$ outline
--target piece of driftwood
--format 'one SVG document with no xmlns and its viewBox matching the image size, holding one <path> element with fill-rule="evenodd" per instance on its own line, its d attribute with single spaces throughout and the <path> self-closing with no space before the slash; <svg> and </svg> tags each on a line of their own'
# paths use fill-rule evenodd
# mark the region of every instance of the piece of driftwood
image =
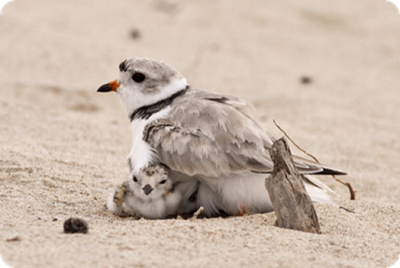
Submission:
<svg viewBox="0 0 400 268">
<path fill-rule="evenodd" d="M 285 139 L 282 138 L 276 141 L 275 141 L 270 151 L 271 158 L 274 164 L 272 174 L 266 179 L 265 184 L 272 202 L 277 219 L 276 225 L 280 227 L 314 233 L 321 233 L 317 215 L 311 200 L 302 181 L 301 176 L 294 165 L 289 147 Z"/>
</svg>

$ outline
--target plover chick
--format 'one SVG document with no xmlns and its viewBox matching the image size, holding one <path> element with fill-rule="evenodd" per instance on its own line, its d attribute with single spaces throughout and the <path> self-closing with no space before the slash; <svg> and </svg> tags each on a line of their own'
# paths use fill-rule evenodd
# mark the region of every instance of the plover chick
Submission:
<svg viewBox="0 0 400 268">
<path fill-rule="evenodd" d="M 130 174 L 129 179 L 116 188 L 114 192 L 110 196 L 107 205 L 109 210 L 118 215 L 124 215 L 123 204 L 137 216 L 152 219 L 163 219 L 177 214 L 179 205 L 181 201 L 181 196 L 180 192 L 175 190 L 172 180 L 168 176 L 167 170 L 162 166 L 158 164 L 153 164 L 145 168 L 140 169 L 137 173 L 133 172 Z"/>
</svg>

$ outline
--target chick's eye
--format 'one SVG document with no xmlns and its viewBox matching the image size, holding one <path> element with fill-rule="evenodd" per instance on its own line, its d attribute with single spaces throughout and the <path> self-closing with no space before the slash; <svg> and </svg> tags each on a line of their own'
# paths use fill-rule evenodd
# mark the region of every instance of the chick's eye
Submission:
<svg viewBox="0 0 400 268">
<path fill-rule="evenodd" d="M 133 74 L 132 77 L 133 80 L 138 83 L 143 82 L 145 79 L 146 78 L 144 74 L 137 72 Z"/>
<path fill-rule="evenodd" d="M 162 180 L 161 182 L 160 180 L 160 184 L 165 184 L 166 182 L 166 180 Z"/>
<path fill-rule="evenodd" d="M 134 183 L 135 182 L 139 182 L 138 181 L 137 179 L 135 175 L 133 178 Z"/>
</svg>

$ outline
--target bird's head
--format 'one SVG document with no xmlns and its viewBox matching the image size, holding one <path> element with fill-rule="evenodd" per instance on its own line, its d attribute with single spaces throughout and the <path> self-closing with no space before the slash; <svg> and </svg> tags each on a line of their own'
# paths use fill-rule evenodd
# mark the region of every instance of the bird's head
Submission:
<svg viewBox="0 0 400 268">
<path fill-rule="evenodd" d="M 129 181 L 129 185 L 133 192 L 135 196 L 139 197 L 142 201 L 147 202 L 157 199 L 166 194 L 171 190 L 172 186 L 172 181 L 169 179 L 167 170 L 163 167 L 159 165 L 150 165 L 149 167 L 143 168 L 136 174 L 133 171 L 130 175 Z"/>
<path fill-rule="evenodd" d="M 113 91 L 117 93 L 120 101 L 124 108 L 127 115 L 129 116 L 138 108 L 154 104 L 188 87 L 187 81 L 178 71 L 171 66 L 163 62 L 145 58 L 133 58 L 123 61 L 119 66 L 119 72 L 118 79 L 103 85 L 96 91 L 101 92 L 109 92 Z"/>
</svg>

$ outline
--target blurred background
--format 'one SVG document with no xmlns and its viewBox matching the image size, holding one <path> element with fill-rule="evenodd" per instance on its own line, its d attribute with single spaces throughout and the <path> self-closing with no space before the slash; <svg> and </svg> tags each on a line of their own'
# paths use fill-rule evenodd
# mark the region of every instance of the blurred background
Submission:
<svg viewBox="0 0 400 268">
<path fill-rule="evenodd" d="M 62 1 L 40 0 L 15 0 L 5 6 L 0 16 L 0 125 L 2 165 L 8 168 L 36 167 L 30 174 L 39 176 L 69 172 L 70 176 L 98 178 L 107 186 L 126 176 L 125 159 L 130 149 L 130 126 L 115 95 L 95 93 L 99 86 L 116 78 L 118 71 L 118 64 L 126 58 L 136 56 L 153 58 L 167 62 L 179 70 L 187 79 L 190 85 L 241 97 L 253 104 L 256 110 L 253 112 L 263 125 L 278 136 L 283 135 L 272 123 L 273 118 L 303 148 L 317 157 L 321 162 L 348 172 L 344 180 L 349 181 L 358 192 L 358 198 L 381 202 L 395 202 L 399 197 L 400 149 L 399 137 L 400 127 L 400 75 L 400 16 L 396 6 L 384 0 L 308 0 L 194 1 L 151 0 L 147 1 L 124 0 L 114 1 L 76 0 Z M 347 199 L 348 194 L 346 189 L 327 178 L 327 183 Z M 66 167 L 56 166 L 61 161 L 67 163 Z M 99 185 L 99 195 L 103 186 Z"/>
<path fill-rule="evenodd" d="M 162 266 L 181 267 L 266 267 L 388 267 L 397 260 L 399 246 L 400 146 L 400 13 L 393 4 L 385 0 L 251 0 L 247 1 L 209 0 L 196 1 L 152 0 L 71 0 L 65 1 L 43 0 L 14 0 L 6 5 L 0 15 L 0 250 L 4 260 L 13 267 L 158 267 Z M 99 86 L 117 78 L 119 62 L 134 56 L 153 58 L 167 62 L 180 71 L 192 86 L 241 97 L 254 105 L 253 114 L 266 128 L 277 136 L 284 136 L 274 124 L 273 119 L 304 149 L 318 158 L 323 163 L 349 173 L 341 179 L 352 184 L 357 193 L 356 201 L 349 201 L 348 189 L 325 176 L 320 179 L 341 195 L 337 203 L 356 212 L 351 213 L 328 206 L 316 206 L 324 235 L 311 235 L 272 227 L 276 217 L 271 213 L 224 219 L 140 221 L 129 218 L 119 218 L 104 210 L 109 189 L 128 177 L 126 158 L 131 148 L 131 126 L 114 93 L 102 94 L 96 92 Z M 87 220 L 90 230 L 88 235 L 66 235 L 62 233 L 64 220 L 72 216 Z M 293 153 L 305 155 L 291 146 Z"/>
</svg>

